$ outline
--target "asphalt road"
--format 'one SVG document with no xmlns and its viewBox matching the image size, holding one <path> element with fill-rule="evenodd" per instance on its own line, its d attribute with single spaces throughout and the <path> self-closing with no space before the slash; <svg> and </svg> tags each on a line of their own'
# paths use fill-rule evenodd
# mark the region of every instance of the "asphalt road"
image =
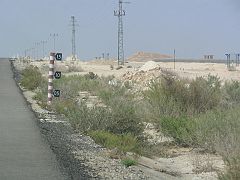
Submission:
<svg viewBox="0 0 240 180">
<path fill-rule="evenodd" d="M 58 180 L 67 179 L 61 172 L 55 156 L 47 144 L 42 137 L 36 123 L 34 114 L 29 109 L 13 79 L 13 74 L 11 70 L 10 63 L 8 60 L 0 60 L 0 180 Z"/>
</svg>

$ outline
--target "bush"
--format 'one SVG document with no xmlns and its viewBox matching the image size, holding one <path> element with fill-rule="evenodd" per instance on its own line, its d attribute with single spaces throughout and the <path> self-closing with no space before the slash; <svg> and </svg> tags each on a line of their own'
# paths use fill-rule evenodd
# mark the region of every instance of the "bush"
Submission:
<svg viewBox="0 0 240 180">
<path fill-rule="evenodd" d="M 240 175 L 240 136 L 239 138 L 240 130 L 240 119 L 239 121 L 240 113 L 240 107 L 238 106 L 230 110 L 223 109 L 215 110 L 202 115 L 195 119 L 196 125 L 196 131 L 195 131 L 197 139 L 198 144 L 202 147 L 213 152 L 216 152 L 222 156 L 227 166 L 227 172 L 223 175 L 221 175 L 222 179 L 239 179 Z"/>
<path fill-rule="evenodd" d="M 107 130 L 115 134 L 123 134 L 130 133 L 136 136 L 138 136 L 142 134 L 143 130 L 143 125 L 141 121 L 140 116 L 138 115 L 132 102 L 130 101 L 118 99 L 114 101 L 111 107 L 111 119 L 108 126 L 107 125 Z"/>
<path fill-rule="evenodd" d="M 240 138 L 238 135 L 240 132 L 240 122 L 239 118 L 240 114 L 240 108 L 239 106 L 237 107 L 229 110 L 221 109 L 208 112 L 205 114 L 201 115 L 197 118 L 195 119 L 196 125 L 196 132 L 198 139 L 199 143 L 206 148 L 212 150 L 216 151 L 225 156 L 229 156 L 229 151 L 230 149 L 233 154 L 237 154 L 238 150 L 239 148 L 240 150 Z"/>
<path fill-rule="evenodd" d="M 76 108 L 74 101 L 71 99 L 64 99 L 60 97 L 61 98 L 57 99 L 53 102 L 54 104 L 53 103 L 54 108 L 57 113 L 66 115 L 71 112 L 74 112 Z"/>
<path fill-rule="evenodd" d="M 165 134 L 174 138 L 177 143 L 184 146 L 188 146 L 193 145 L 196 143 L 196 139 L 194 131 L 195 129 L 195 123 L 192 119 L 185 117 L 181 117 L 177 118 L 162 118 L 160 121 L 160 125 L 163 132 Z"/>
<path fill-rule="evenodd" d="M 240 103 L 240 82 L 238 81 L 234 81 L 230 82 L 225 82 L 224 86 L 223 87 L 223 91 L 224 97 L 225 99 L 227 104 L 233 104 Z"/>
<path fill-rule="evenodd" d="M 121 161 L 123 165 L 126 165 L 124 166 L 128 167 L 132 166 L 137 165 L 137 161 L 133 159 L 127 158 L 126 158 Z"/>
<path fill-rule="evenodd" d="M 60 88 L 62 93 L 60 99 L 55 101 L 55 108 L 58 112 L 63 113 L 69 118 L 71 123 L 73 127 L 83 132 L 86 132 L 92 130 L 106 130 L 116 134 L 123 134 L 130 133 L 137 136 L 142 133 L 143 129 L 141 122 L 140 116 L 136 112 L 134 104 L 133 99 L 130 95 L 126 93 L 126 88 L 119 85 L 113 86 L 109 85 L 108 82 L 111 77 L 105 78 L 100 78 L 92 74 L 85 76 L 78 76 L 64 77 L 59 80 L 54 82 L 56 88 Z M 95 107 L 92 109 L 87 108 L 83 101 L 79 107 L 74 101 L 75 101 L 79 91 L 87 91 L 94 95 L 98 95 L 109 108 L 99 107 Z"/>
<path fill-rule="evenodd" d="M 130 133 L 138 137 L 143 131 L 143 126 L 133 107 L 129 102 L 129 104 L 120 102 L 120 103 L 111 109 L 102 107 L 95 107 L 90 109 L 83 103 L 79 106 L 72 107 L 67 105 L 68 109 L 64 113 L 67 117 L 74 128 L 83 132 L 93 131 L 98 130 L 105 130 L 119 135 L 124 134 Z M 55 107 L 59 112 L 63 112 L 64 106 L 58 107 L 61 105 L 56 105 Z"/>
<path fill-rule="evenodd" d="M 159 117 L 164 115 L 177 117 L 187 113 L 188 114 L 194 114 L 207 111 L 207 110 L 212 109 L 216 107 L 220 104 L 221 98 L 220 82 L 218 78 L 214 76 L 210 76 L 206 79 L 199 77 L 194 80 L 190 81 L 182 79 L 176 79 L 175 77 L 166 75 L 158 81 L 151 83 L 150 88 L 145 94 L 144 92 L 145 97 Z"/>
<path fill-rule="evenodd" d="M 89 109 L 83 102 L 81 106 L 75 106 L 71 108 L 68 107 L 68 109 L 65 113 L 65 114 L 70 121 L 71 124 L 75 129 L 80 131 L 86 133 L 89 131 L 101 130 L 105 130 L 107 127 L 109 123 L 109 113 L 110 113 L 108 109 L 101 107 L 97 107 L 90 109 Z"/>
<path fill-rule="evenodd" d="M 28 67 L 21 72 L 22 77 L 20 81 L 21 85 L 27 89 L 30 90 L 34 90 L 39 87 L 45 85 L 46 85 L 47 88 L 47 81 L 43 78 L 41 73 L 39 69 L 37 67 L 33 66 L 30 66 Z"/>
<path fill-rule="evenodd" d="M 119 150 L 124 153 L 129 152 L 138 152 L 138 149 L 139 145 L 137 139 L 133 135 L 129 134 L 117 135 L 109 132 L 103 131 L 93 131 L 89 132 L 89 134 L 95 141 L 97 143 L 102 145 L 107 148 L 114 149 L 112 148 L 116 148 Z"/>
<path fill-rule="evenodd" d="M 44 93 L 39 89 L 36 93 L 33 98 L 34 99 L 37 101 L 38 105 L 39 105 L 43 108 L 46 108 L 48 106 L 47 103 L 47 93 L 48 92 Z"/>
<path fill-rule="evenodd" d="M 206 80 L 203 77 L 199 77 L 194 80 L 190 82 L 189 89 L 189 95 L 187 99 L 187 105 L 193 108 L 196 113 L 207 112 L 205 111 L 213 109 L 216 107 L 220 104 L 221 100 L 221 91 L 220 87 L 221 87 L 219 78 L 215 76 L 211 76 L 209 75 Z"/>
</svg>

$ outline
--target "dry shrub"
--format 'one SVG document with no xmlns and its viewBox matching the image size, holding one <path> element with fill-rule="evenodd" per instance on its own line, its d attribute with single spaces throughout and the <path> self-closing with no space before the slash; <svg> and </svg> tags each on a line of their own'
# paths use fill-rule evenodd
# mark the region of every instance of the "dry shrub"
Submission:
<svg viewBox="0 0 240 180">
<path fill-rule="evenodd" d="M 46 79 L 43 78 L 41 73 L 38 67 L 32 66 L 30 66 L 26 68 L 21 72 L 21 78 L 20 82 L 22 86 L 29 90 L 35 90 L 36 88 L 40 88 L 42 86 L 46 83 L 46 87 L 47 85 Z"/>
<path fill-rule="evenodd" d="M 220 154 L 223 158 L 227 166 L 227 172 L 220 176 L 224 179 L 239 179 L 240 175 L 240 136 L 239 138 L 240 130 L 240 108 L 239 106 L 232 109 L 226 110 L 216 110 L 205 114 L 200 116 L 200 117 L 195 119 L 196 123 L 196 135 L 197 139 L 196 140 L 199 144 L 201 146 L 210 151 Z"/>
<path fill-rule="evenodd" d="M 155 117 L 165 117 L 163 116 L 178 117 L 186 114 L 188 115 L 192 115 L 204 112 L 213 109 L 219 105 L 221 101 L 221 97 L 220 82 L 218 77 L 212 76 L 208 76 L 206 80 L 202 77 L 197 78 L 194 80 L 190 81 L 183 79 L 177 79 L 176 77 L 169 75 L 165 75 L 161 79 L 150 84 L 149 90 L 144 93 L 146 99 L 149 103 L 151 109 L 155 115 Z"/>
</svg>

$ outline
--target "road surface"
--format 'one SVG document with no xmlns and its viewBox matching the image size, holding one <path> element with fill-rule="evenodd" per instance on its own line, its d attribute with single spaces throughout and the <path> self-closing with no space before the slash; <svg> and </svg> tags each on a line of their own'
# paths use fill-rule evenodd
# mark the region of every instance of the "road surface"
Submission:
<svg viewBox="0 0 240 180">
<path fill-rule="evenodd" d="M 29 109 L 14 81 L 9 60 L 0 60 L 0 179 L 7 180 L 57 180 L 68 179 L 61 173 L 55 156 L 49 147 L 44 141 L 36 124 L 34 114 Z"/>
</svg>

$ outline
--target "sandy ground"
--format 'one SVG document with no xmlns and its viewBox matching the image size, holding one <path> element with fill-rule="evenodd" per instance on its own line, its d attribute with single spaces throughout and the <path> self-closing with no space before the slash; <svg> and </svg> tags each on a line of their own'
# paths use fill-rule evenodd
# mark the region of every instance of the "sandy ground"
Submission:
<svg viewBox="0 0 240 180">
<path fill-rule="evenodd" d="M 159 62 L 155 64 L 157 64 L 162 68 L 175 72 L 181 77 L 187 78 L 191 78 L 190 79 L 202 76 L 206 76 L 209 74 L 218 76 L 221 80 L 225 81 L 226 80 L 240 80 L 240 76 L 239 71 L 240 71 L 240 67 L 236 67 L 236 71 L 228 71 L 227 66 L 224 64 L 210 63 L 193 63 L 177 62 L 175 66 L 175 70 L 173 67 L 173 63 L 169 62 Z M 110 66 L 111 65 L 98 63 L 81 62 L 77 64 L 76 65 L 81 67 L 82 68 L 84 72 L 79 72 L 65 73 L 68 74 L 84 74 L 88 72 L 93 72 L 99 75 L 100 76 L 106 76 L 113 75 L 116 77 L 120 77 L 127 72 L 135 72 L 139 70 L 144 64 L 143 62 L 131 62 L 126 64 L 124 68 L 117 70 L 116 71 L 117 63 L 114 63 L 113 68 L 113 70 L 111 70 Z"/>
<path fill-rule="evenodd" d="M 55 69 L 61 71 L 65 74 L 63 75 L 86 74 L 89 72 L 93 72 L 100 76 L 108 76 L 113 75 L 118 78 L 122 77 L 125 73 L 130 72 L 137 72 L 146 62 L 133 62 L 125 63 L 124 67 L 118 70 L 117 69 L 117 62 L 109 61 L 104 61 L 98 60 L 100 61 L 82 62 L 80 61 L 72 63 L 68 61 L 58 62 L 55 63 Z M 240 80 L 240 76 L 239 71 L 240 71 L 240 67 L 234 67 L 237 69 L 234 71 L 228 71 L 226 64 L 214 63 L 198 63 L 180 62 L 176 62 L 174 70 L 174 62 L 156 62 L 155 67 L 160 66 L 160 68 L 166 69 L 177 73 L 181 77 L 188 78 L 192 79 L 201 76 L 206 76 L 209 74 L 218 76 L 222 81 L 231 80 Z M 44 61 L 42 62 L 31 62 L 30 64 L 40 67 L 47 76 L 48 70 L 48 61 Z"/>
</svg>

